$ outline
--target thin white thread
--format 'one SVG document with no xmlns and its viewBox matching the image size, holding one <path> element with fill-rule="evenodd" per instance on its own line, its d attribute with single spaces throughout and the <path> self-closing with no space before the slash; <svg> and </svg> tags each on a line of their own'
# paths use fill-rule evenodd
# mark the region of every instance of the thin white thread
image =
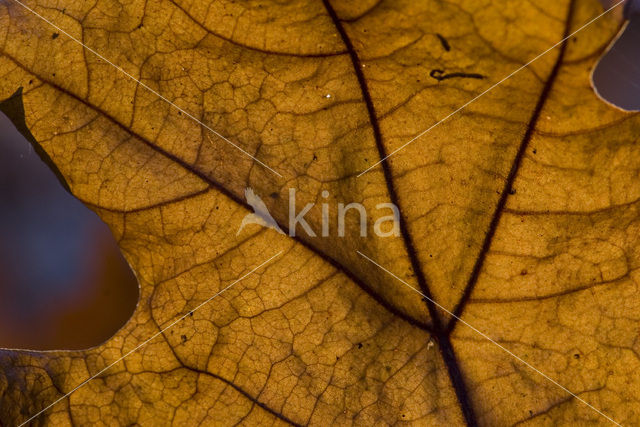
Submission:
<svg viewBox="0 0 640 427">
<path fill-rule="evenodd" d="M 527 67 L 540 58 L 552 50 L 608 13 L 616 7 L 622 4 L 626 0 L 621 0 L 613 6 L 591 20 L 575 31 L 546 50 L 493 85 L 451 113 L 414 137 L 410 140 L 380 160 L 357 175 L 358 178 L 377 166 L 381 163 L 421 137 L 462 110 L 492 90 L 497 87 L 516 74 Z"/>
<path fill-rule="evenodd" d="M 241 277 L 188 312 L 174 321 L 128 352 L 115 361 L 84 381 L 67 393 L 53 402 L 19 425 L 21 427 L 28 423 L 82 387 L 139 349 L 178 323 L 227 290 L 250 275 L 272 260 L 280 255 L 282 251 L 279 252 Z"/>
<path fill-rule="evenodd" d="M 358 254 L 384 271 L 441 309 L 495 345 L 505 352 L 519 361 L 572 396 L 602 416 L 614 424 L 620 426 L 620 424 L 578 396 L 565 387 L 518 356 L 500 344 L 495 341 L 487 335 L 474 327 L 432 299 L 425 295 L 419 290 L 413 287 L 390 271 L 372 259 L 357 250 Z"/>
<path fill-rule="evenodd" d="M 282 178 L 282 175 L 264 163 L 230 140 L 201 121 L 197 118 L 174 103 L 147 85 L 138 80 L 132 75 L 93 49 L 87 46 L 64 30 L 56 25 L 46 18 L 27 6 L 19 0 L 12 0 L 60 32 L 64 34 L 72 40 L 77 43 L 102 60 L 115 68 L 126 76 L 176 109 L 217 136 L 243 153 L 273 173 Z"/>
</svg>

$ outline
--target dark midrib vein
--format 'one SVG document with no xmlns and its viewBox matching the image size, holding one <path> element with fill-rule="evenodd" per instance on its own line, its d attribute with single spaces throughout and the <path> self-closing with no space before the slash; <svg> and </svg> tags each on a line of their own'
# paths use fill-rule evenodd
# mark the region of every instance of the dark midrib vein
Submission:
<svg viewBox="0 0 640 427">
<path fill-rule="evenodd" d="M 562 65 L 567 45 L 566 39 L 562 44 L 554 66 L 546 81 L 534 110 L 531 116 L 508 175 L 506 179 L 497 205 L 487 231 L 480 251 L 477 257 L 461 298 L 453 311 L 453 316 L 447 326 L 447 332 L 450 336 L 453 331 L 467 304 L 476 285 L 483 267 L 501 218 L 505 210 L 506 203 L 525 154 L 535 130 L 538 120 Z M 569 7 L 564 32 L 563 39 L 567 38 L 570 34 L 575 2 L 571 0 Z"/>
<path fill-rule="evenodd" d="M 212 178 L 175 155 L 162 149 L 135 132 L 129 129 L 108 113 L 96 106 L 90 104 L 75 94 L 24 67 L 18 60 L 5 52 L 1 53 L 12 61 L 26 72 L 33 75 L 46 84 L 77 101 L 100 114 L 122 130 L 140 141 L 153 150 L 179 165 L 187 171 L 198 177 L 212 187 L 249 211 L 253 211 L 252 207 Z M 299 235 L 289 236 L 344 274 L 381 306 L 401 319 L 413 326 L 433 334 L 432 326 L 415 318 L 391 305 L 372 288 L 365 283 L 345 265 L 298 236 Z M 289 228 L 283 224 L 278 224 L 285 234 L 289 235 Z"/>
<path fill-rule="evenodd" d="M 366 80 L 362 72 L 362 67 L 358 56 L 341 22 L 330 4 L 329 0 L 323 0 L 324 3 L 331 17 L 347 48 L 350 57 L 361 89 L 368 113 L 374 135 L 375 141 L 379 154 L 382 158 L 386 157 L 386 150 L 382 140 L 382 136 L 374 106 L 370 94 Z M 422 291 L 428 298 L 433 299 L 429 288 L 423 275 L 417 257 L 417 253 L 415 249 L 410 235 L 407 228 L 404 216 L 400 209 L 400 226 L 403 239 L 411 261 L 412 267 L 417 277 Z M 391 200 L 396 206 L 400 206 L 395 188 L 392 182 L 392 175 L 387 162 L 382 162 L 382 166 L 389 196 Z M 441 324 L 440 317 L 438 316 L 433 303 L 428 303 L 430 314 L 437 330 Z"/>
<path fill-rule="evenodd" d="M 400 210 L 400 229 L 409 259 L 422 293 L 426 296 L 425 301 L 432 321 L 434 337 L 438 342 L 438 346 L 444 361 L 464 417 L 469 426 L 477 425 L 476 417 L 470 402 L 466 386 L 454 351 L 434 302 L 432 294 L 422 270 L 414 244 L 407 227 L 407 223 L 400 207 L 397 192 L 393 183 L 393 176 L 388 162 L 383 161 L 381 165 L 390 199 Z M 359 57 L 340 19 L 331 4 L 329 0 L 323 0 L 324 5 L 344 43 L 351 59 L 367 110 L 373 131 L 375 142 L 380 158 L 385 159 L 387 155 L 375 109 L 362 68 Z"/>
</svg>

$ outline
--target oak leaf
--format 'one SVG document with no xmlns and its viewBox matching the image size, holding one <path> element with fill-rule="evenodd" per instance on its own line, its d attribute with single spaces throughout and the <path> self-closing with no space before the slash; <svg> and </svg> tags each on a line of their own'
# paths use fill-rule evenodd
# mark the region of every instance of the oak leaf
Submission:
<svg viewBox="0 0 640 427">
<path fill-rule="evenodd" d="M 364 175 L 360 173 L 602 12 L 597 0 L 492 1 L 378 0 L 357 1 L 108 1 L 95 2 L 4 0 L 0 2 L 0 98 L 5 112 L 37 146 L 73 193 L 108 223 L 140 282 L 140 302 L 131 320 L 108 342 L 84 351 L 43 352 L 4 350 L 0 353 L 0 420 L 7 426 L 22 423 L 281 250 L 283 254 L 32 420 L 34 424 L 75 425 L 307 424 L 538 425 L 607 423 L 605 418 L 433 304 L 431 298 L 616 421 L 632 424 L 640 408 L 640 299 L 637 270 L 640 260 L 640 174 L 639 116 L 615 110 L 598 99 L 589 85 L 589 71 L 617 30 L 616 21 L 602 17 Z M 328 204 L 359 202 L 375 217 L 376 205 L 393 201 L 402 209 L 401 237 L 362 237 L 354 216 L 349 216 L 347 236 L 289 236 L 251 223 L 236 236 L 243 218 L 253 211 L 243 196 L 247 187 L 259 195 L 282 230 L 288 232 L 288 188 L 296 188 L 297 204 L 322 203 L 321 191 L 329 191 Z M 364 253 L 430 298 L 420 295 L 356 253 Z M 283 176 L 275 174 L 208 130 L 209 126 Z M 310 226 L 320 231 L 321 213 L 319 205 L 306 215 Z"/>
</svg>

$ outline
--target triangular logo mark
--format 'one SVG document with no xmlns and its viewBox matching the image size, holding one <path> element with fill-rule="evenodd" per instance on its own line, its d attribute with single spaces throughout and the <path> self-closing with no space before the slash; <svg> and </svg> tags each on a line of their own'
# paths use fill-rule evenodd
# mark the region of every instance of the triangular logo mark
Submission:
<svg viewBox="0 0 640 427">
<path fill-rule="evenodd" d="M 281 234 L 285 234 L 271 215 L 262 199 L 254 193 L 253 189 L 248 186 L 245 190 L 245 197 L 247 202 L 252 208 L 254 212 L 246 215 L 243 219 L 239 229 L 236 234 L 238 236 L 245 226 L 249 224 L 256 224 L 273 229 Z"/>
</svg>

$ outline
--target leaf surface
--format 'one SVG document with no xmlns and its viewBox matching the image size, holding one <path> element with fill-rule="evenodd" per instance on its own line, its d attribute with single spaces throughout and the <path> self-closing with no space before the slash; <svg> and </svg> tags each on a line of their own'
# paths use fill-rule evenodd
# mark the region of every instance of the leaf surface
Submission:
<svg viewBox="0 0 640 427">
<path fill-rule="evenodd" d="M 599 100 L 589 86 L 589 71 L 618 28 L 614 21 L 603 17 L 363 176 L 357 175 L 602 12 L 597 1 L 312 1 L 192 2 L 180 0 L 113 2 L 30 1 L 24 3 L 63 30 L 64 34 L 13 1 L 0 1 L 0 98 L 41 148 L 72 192 L 108 223 L 140 281 L 140 301 L 132 319 L 107 343 L 85 351 L 38 352 L 5 350 L 0 353 L 1 421 L 10 425 L 23 422 L 281 250 L 282 257 L 248 277 L 35 419 L 34 423 L 69 424 L 357 424 L 486 425 L 603 423 L 607 420 L 357 254 L 359 250 L 621 424 L 637 419 L 640 382 L 638 335 L 640 299 L 637 282 L 640 179 L 639 116 L 616 111 Z M 282 230 L 288 231 L 288 188 L 296 188 L 296 204 L 318 203 L 305 218 L 319 235 L 322 203 L 330 204 L 331 235 L 308 237 L 299 227 L 295 238 L 252 224 L 235 236 L 244 216 L 252 211 L 244 197 L 247 186 L 259 195 Z M 400 237 L 360 237 L 356 216 L 348 216 L 345 238 L 335 232 L 337 203 L 362 202 L 370 216 L 370 224 L 383 214 L 375 206 L 392 201 L 402 209 Z M 283 175 L 281 179 L 181 112 L 189 113 Z M 77 38 L 134 77 L 139 83 L 69 38 Z M 147 88 L 176 103 L 178 111 Z"/>
</svg>

